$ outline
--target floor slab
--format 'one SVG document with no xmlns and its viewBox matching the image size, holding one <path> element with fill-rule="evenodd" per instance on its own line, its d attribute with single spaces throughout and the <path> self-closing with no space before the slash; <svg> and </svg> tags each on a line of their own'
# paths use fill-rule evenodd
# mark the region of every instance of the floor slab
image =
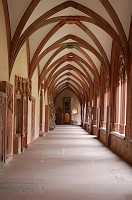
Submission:
<svg viewBox="0 0 132 200">
<path fill-rule="evenodd" d="M 11 199 L 16 200 L 74 200 L 72 199 L 81 200 L 100 200 L 104 199 L 111 200 L 132 200 L 132 191 L 131 187 L 132 183 L 132 168 L 112 152 L 101 144 L 94 135 L 90 135 L 79 126 L 70 126 L 56 126 L 55 130 L 48 133 L 34 141 L 25 152 L 19 155 L 15 155 L 12 161 L 6 165 L 4 169 L 0 171 L 0 199 L 5 200 Z"/>
</svg>

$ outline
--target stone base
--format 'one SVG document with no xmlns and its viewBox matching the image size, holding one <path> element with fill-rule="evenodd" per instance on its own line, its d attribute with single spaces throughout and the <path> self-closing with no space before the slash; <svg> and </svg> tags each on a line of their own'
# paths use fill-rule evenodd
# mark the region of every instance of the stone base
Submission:
<svg viewBox="0 0 132 200">
<path fill-rule="evenodd" d="M 55 127 L 56 126 L 49 126 L 49 131 L 53 131 Z"/>
<path fill-rule="evenodd" d="M 6 158 L 5 162 L 1 161 L 0 162 L 0 171 L 2 171 L 4 169 L 5 165 L 9 163 L 13 158 L 13 155 L 9 155 L 11 156 L 7 155 L 9 156 Z"/>
<path fill-rule="evenodd" d="M 21 152 L 21 136 L 20 135 L 16 137 L 13 139 L 13 153 L 16 154 L 20 154 Z"/>
<path fill-rule="evenodd" d="M 44 132 L 40 132 L 39 135 L 39 137 L 43 137 L 47 134 Z"/>
<path fill-rule="evenodd" d="M 13 158 L 13 155 L 10 155 L 10 157 L 9 155 L 7 159 L 6 157 L 6 160 L 4 164 L 6 164 L 10 162 Z"/>
<path fill-rule="evenodd" d="M 3 162 L 0 161 L 0 171 L 4 170 L 3 169 Z"/>
</svg>

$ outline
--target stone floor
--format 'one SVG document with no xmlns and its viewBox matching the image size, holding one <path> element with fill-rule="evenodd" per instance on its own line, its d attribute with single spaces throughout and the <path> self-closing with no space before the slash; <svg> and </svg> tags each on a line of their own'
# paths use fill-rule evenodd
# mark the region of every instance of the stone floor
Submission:
<svg viewBox="0 0 132 200">
<path fill-rule="evenodd" d="M 0 200 L 132 200 L 132 168 L 100 143 L 94 135 L 88 135 L 82 128 L 75 126 L 57 126 L 55 130 L 34 141 L 24 153 L 15 156 L 13 160 L 0 172 Z"/>
</svg>

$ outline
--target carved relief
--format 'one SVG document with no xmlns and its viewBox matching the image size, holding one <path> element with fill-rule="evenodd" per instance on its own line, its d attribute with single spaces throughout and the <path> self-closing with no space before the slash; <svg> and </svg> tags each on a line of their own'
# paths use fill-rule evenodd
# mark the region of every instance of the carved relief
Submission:
<svg viewBox="0 0 132 200">
<path fill-rule="evenodd" d="M 17 134 L 14 134 L 14 153 L 22 152 L 25 149 L 23 148 L 27 148 L 27 131 L 28 113 L 28 99 L 31 100 L 31 94 L 32 90 L 31 85 L 31 80 L 17 76 L 15 76 L 15 121 L 14 119 L 15 125 L 15 133 Z"/>
<path fill-rule="evenodd" d="M 71 111 L 71 98 L 69 97 L 64 97 L 63 100 L 63 111 L 66 112 L 70 113 Z"/>
<path fill-rule="evenodd" d="M 2 96 L 1 92 L 0 95 L 0 161 L 4 161 L 5 159 L 5 126 L 6 112 L 6 98 Z"/>
<path fill-rule="evenodd" d="M 18 95 L 25 96 L 29 98 L 29 100 L 31 100 L 32 86 L 31 80 L 26 78 L 18 77 L 20 76 L 15 76 L 15 94 Z"/>
<path fill-rule="evenodd" d="M 12 121 L 13 105 L 13 88 L 8 85 L 7 90 L 7 154 L 10 155 L 12 151 Z"/>
<path fill-rule="evenodd" d="M 50 104 L 49 107 L 49 129 L 54 129 L 55 127 L 55 108 L 53 104 Z"/>
<path fill-rule="evenodd" d="M 2 143 L 4 151 L 3 153 L 4 153 L 5 160 L 9 158 L 11 156 L 12 152 L 12 121 L 13 103 L 13 86 L 5 81 L 1 81 L 3 82 L 0 82 L 0 91 L 2 92 L 1 95 L 2 96 L 0 102 L 1 106 L 0 110 L 1 114 L 1 118 L 0 120 L 2 125 L 1 128 L 2 129 L 1 132 L 3 135 L 3 141 Z"/>
<path fill-rule="evenodd" d="M 91 133 L 92 131 L 92 107 L 88 107 L 88 132 Z"/>
</svg>

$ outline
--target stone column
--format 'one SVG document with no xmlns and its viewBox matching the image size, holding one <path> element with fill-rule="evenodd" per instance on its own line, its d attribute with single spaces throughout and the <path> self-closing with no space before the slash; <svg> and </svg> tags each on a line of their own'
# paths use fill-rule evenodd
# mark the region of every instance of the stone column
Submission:
<svg viewBox="0 0 132 200">
<path fill-rule="evenodd" d="M 49 112 L 48 99 L 48 95 L 46 90 L 45 92 L 45 132 L 48 132 L 49 130 Z"/>
<path fill-rule="evenodd" d="M 45 105 L 45 132 L 48 132 L 49 130 L 49 106 L 47 105 Z"/>
<path fill-rule="evenodd" d="M 127 108 L 126 123 L 126 139 L 131 142 L 132 142 L 132 21 L 131 19 L 131 23 L 129 42 L 129 64 L 127 76 L 128 83 L 127 86 Z"/>
<path fill-rule="evenodd" d="M 110 97 L 111 113 L 111 130 L 114 130 L 114 124 L 116 121 L 116 102 L 118 97 L 117 96 L 116 87 L 117 89 L 117 79 L 118 79 L 116 75 L 114 74 L 118 74 L 118 66 L 117 68 L 118 64 L 119 54 L 119 49 L 115 42 L 113 41 L 112 47 L 111 62 L 110 61 L 111 65 L 111 78 L 110 93 Z"/>
</svg>

